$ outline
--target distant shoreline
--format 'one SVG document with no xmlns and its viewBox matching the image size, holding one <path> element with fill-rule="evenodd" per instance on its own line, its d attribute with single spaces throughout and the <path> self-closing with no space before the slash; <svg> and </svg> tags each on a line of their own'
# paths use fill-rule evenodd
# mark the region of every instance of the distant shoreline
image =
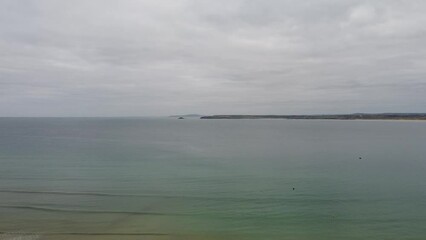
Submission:
<svg viewBox="0 0 426 240">
<path fill-rule="evenodd" d="M 357 113 L 355 114 L 343 114 L 311 115 L 219 115 L 203 116 L 199 119 L 298 119 L 327 120 L 396 120 L 401 121 L 409 120 L 426 121 L 426 113 L 393 113 L 373 114 Z"/>
</svg>

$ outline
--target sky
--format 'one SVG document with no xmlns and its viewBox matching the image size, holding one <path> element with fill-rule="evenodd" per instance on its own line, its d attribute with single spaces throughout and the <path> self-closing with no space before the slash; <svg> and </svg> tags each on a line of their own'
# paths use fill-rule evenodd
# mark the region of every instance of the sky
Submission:
<svg viewBox="0 0 426 240">
<path fill-rule="evenodd" d="M 196 113 L 201 114 L 306 114 L 372 112 L 426 112 L 426 0 L 171 0 L 0 0 L 0 116 L 155 116 Z"/>
</svg>

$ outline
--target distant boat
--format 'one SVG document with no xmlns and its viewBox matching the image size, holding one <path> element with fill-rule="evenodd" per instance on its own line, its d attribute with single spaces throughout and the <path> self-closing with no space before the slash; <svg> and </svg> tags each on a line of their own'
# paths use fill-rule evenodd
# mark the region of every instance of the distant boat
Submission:
<svg viewBox="0 0 426 240">
<path fill-rule="evenodd" d="M 184 117 L 180 117 L 177 119 L 184 119 Z"/>
</svg>

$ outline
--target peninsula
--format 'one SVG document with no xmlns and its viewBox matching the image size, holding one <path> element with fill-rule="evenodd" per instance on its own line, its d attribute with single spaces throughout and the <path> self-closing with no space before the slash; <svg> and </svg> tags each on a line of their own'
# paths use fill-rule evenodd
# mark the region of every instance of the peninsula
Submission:
<svg viewBox="0 0 426 240">
<path fill-rule="evenodd" d="M 172 115 L 168 117 L 177 118 L 181 117 L 186 118 L 198 118 L 203 117 L 203 115 L 197 114 L 185 114 L 181 115 Z"/>
<path fill-rule="evenodd" d="M 344 120 L 426 120 L 426 113 L 373 113 L 375 114 L 367 113 L 356 113 L 352 114 L 331 114 L 309 115 L 217 115 L 205 116 L 199 117 L 202 119 L 311 119 Z"/>
</svg>

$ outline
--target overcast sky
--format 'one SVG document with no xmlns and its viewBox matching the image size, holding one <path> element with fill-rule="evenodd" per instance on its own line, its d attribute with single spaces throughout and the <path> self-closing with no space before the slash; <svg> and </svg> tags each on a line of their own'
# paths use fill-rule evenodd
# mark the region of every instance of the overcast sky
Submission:
<svg viewBox="0 0 426 240">
<path fill-rule="evenodd" d="M 389 112 L 426 112 L 426 1 L 422 0 L 171 0 L 50 0 L 0 0 L 0 116 L 140 116 L 194 113 L 207 114 L 292 114 L 315 113 Z"/>
</svg>

